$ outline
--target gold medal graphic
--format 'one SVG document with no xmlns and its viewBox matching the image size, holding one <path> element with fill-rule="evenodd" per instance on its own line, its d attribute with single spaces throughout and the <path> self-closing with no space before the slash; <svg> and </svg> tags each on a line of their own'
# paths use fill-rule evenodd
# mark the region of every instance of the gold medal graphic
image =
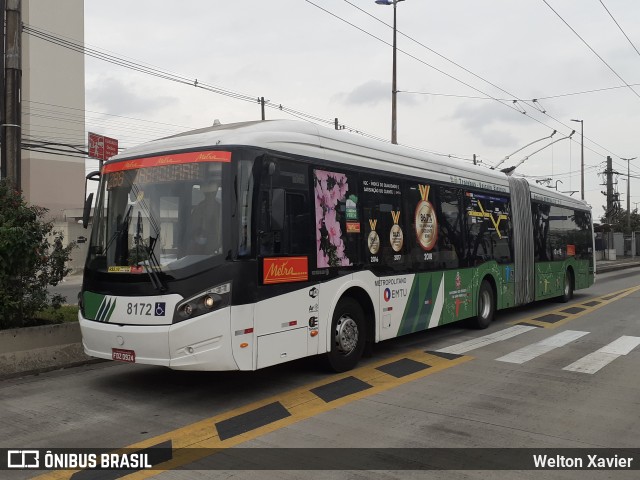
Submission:
<svg viewBox="0 0 640 480">
<path fill-rule="evenodd" d="M 368 248 L 371 254 L 375 255 L 379 252 L 380 244 L 380 240 L 378 235 L 375 229 L 377 225 L 377 220 L 369 219 L 369 223 L 371 228 L 371 231 L 368 236 Z"/>
<path fill-rule="evenodd" d="M 418 204 L 415 211 L 415 228 L 418 242 L 422 249 L 426 251 L 432 250 L 436 243 L 437 239 L 437 220 L 433 206 L 428 200 L 430 186 L 426 185 L 419 185 L 421 200 Z"/>
<path fill-rule="evenodd" d="M 392 211 L 391 213 L 394 223 L 391 229 L 390 234 L 390 241 L 392 248 L 395 252 L 401 252 L 403 245 L 403 233 L 399 224 L 398 224 L 400 216 L 401 211 Z"/>
</svg>

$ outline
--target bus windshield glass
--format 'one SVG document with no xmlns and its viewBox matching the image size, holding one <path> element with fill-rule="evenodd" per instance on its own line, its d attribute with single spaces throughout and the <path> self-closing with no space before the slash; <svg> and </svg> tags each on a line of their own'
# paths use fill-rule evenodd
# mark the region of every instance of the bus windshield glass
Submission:
<svg viewBox="0 0 640 480">
<path fill-rule="evenodd" d="M 229 152 L 210 151 L 172 154 L 106 164 L 102 172 L 101 188 L 96 209 L 89 253 L 88 268 L 109 273 L 127 273 L 138 274 L 158 270 L 175 276 L 180 269 L 193 266 L 204 260 L 221 255 L 223 250 L 223 220 L 222 180 L 224 166 L 230 162 L 231 156 Z"/>
</svg>

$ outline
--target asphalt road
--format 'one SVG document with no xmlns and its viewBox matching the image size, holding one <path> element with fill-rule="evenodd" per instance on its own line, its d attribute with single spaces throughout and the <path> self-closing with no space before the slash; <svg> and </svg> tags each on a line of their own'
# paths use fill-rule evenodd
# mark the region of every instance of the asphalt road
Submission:
<svg viewBox="0 0 640 480">
<path fill-rule="evenodd" d="M 640 364 L 640 268 L 602 274 L 594 287 L 577 293 L 570 304 L 544 302 L 500 313 L 488 330 L 475 331 L 456 326 L 448 326 L 378 344 L 373 357 L 364 359 L 360 368 L 342 375 L 328 374 L 317 368 L 313 358 L 254 372 L 175 372 L 163 368 L 107 362 L 0 382 L 0 423 L 2 431 L 1 448 L 142 448 L 169 444 L 173 447 L 305 448 L 310 460 L 316 448 L 340 448 L 338 458 L 327 460 L 327 468 L 339 468 L 354 453 L 348 448 L 460 448 L 472 455 L 476 448 L 639 448 Z M 176 454 L 165 470 L 138 472 L 136 478 L 186 479 L 191 478 L 505 478 L 638 478 L 638 472 L 584 471 L 375 471 L 234 471 L 206 470 L 212 450 L 197 450 L 188 458 Z M 247 469 L 258 468 L 260 457 L 242 450 Z M 32 478 L 36 473 L 14 471 L 3 478 Z M 496 466 L 509 460 L 498 455 Z M 107 478 L 119 478 L 113 471 Z"/>
<path fill-rule="evenodd" d="M 82 285 L 82 274 L 75 274 L 67 277 L 55 287 L 49 287 L 49 292 L 53 294 L 59 294 L 67 298 L 65 303 L 73 305 L 77 305 L 78 301 L 78 295 L 80 292 Z"/>
</svg>

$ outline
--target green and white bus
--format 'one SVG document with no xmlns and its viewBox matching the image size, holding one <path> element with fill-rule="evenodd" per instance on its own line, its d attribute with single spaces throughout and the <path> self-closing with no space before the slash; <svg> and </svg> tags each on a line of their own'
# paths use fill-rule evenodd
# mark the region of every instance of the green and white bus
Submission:
<svg viewBox="0 0 640 480">
<path fill-rule="evenodd" d="M 575 291 L 593 284 L 595 269 L 591 212 L 586 203 L 497 171 L 448 158 L 436 158 L 415 150 L 301 122 L 289 121 L 261 121 L 215 126 L 149 142 L 108 160 L 102 167 L 80 302 L 80 322 L 85 353 L 95 357 L 193 370 L 253 370 L 312 355 L 323 355 L 334 370 L 344 371 L 355 367 L 367 344 L 461 320 L 485 329 L 497 310 L 555 297 L 568 301 Z"/>
</svg>

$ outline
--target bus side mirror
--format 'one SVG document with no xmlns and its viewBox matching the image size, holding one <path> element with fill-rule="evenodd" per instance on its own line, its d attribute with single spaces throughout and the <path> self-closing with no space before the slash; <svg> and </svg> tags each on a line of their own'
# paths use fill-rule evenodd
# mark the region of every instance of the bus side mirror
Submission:
<svg viewBox="0 0 640 480">
<path fill-rule="evenodd" d="M 271 198 L 270 224 L 271 230 L 282 230 L 284 225 L 285 211 L 285 189 L 273 189 L 271 193 L 272 197 Z"/>
<path fill-rule="evenodd" d="M 88 197 L 87 197 L 85 201 L 82 222 L 83 228 L 87 229 L 89 221 L 91 210 L 92 203 L 94 195 L 94 193 L 90 193 Z"/>
<path fill-rule="evenodd" d="M 87 181 L 100 181 L 100 171 L 93 171 L 86 176 L 85 181 L 85 199 L 82 222 L 83 228 L 87 228 L 90 216 L 92 203 L 94 195 L 92 192 L 87 198 Z"/>
</svg>

